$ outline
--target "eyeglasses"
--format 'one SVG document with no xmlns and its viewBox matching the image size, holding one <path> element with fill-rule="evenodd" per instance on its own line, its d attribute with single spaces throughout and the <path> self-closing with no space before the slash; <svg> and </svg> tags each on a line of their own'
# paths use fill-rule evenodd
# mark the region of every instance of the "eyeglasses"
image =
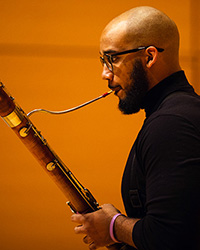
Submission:
<svg viewBox="0 0 200 250">
<path fill-rule="evenodd" d="M 103 54 L 103 56 L 100 56 L 100 60 L 103 66 L 105 63 L 107 67 L 111 72 L 113 72 L 113 68 L 114 58 L 115 56 L 122 55 L 130 53 L 133 53 L 141 50 L 146 49 L 151 46 L 144 46 L 140 47 L 137 47 L 139 48 L 124 51 L 111 54 Z M 163 48 L 159 48 L 155 47 L 156 48 L 158 52 L 163 52 L 164 50 Z"/>
</svg>

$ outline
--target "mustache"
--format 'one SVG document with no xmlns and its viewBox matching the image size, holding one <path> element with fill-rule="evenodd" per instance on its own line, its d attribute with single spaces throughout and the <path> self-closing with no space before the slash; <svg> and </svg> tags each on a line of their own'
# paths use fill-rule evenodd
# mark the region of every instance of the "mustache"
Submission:
<svg viewBox="0 0 200 250">
<path fill-rule="evenodd" d="M 110 80 L 108 80 L 108 88 L 112 89 L 113 88 L 111 84 Z"/>
<path fill-rule="evenodd" d="M 108 88 L 113 89 L 113 86 L 109 85 L 108 84 Z"/>
<path fill-rule="evenodd" d="M 119 85 L 113 86 L 109 80 L 108 84 L 108 88 L 112 89 L 112 90 L 117 88 L 120 87 L 121 89 L 121 86 Z"/>
</svg>

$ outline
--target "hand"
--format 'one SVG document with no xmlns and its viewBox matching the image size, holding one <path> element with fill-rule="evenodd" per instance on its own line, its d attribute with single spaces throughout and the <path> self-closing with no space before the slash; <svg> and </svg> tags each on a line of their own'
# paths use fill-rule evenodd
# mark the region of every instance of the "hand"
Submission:
<svg viewBox="0 0 200 250">
<path fill-rule="evenodd" d="M 92 249 L 97 249 L 97 248 L 110 245 L 116 243 L 110 238 L 109 229 L 110 223 L 113 216 L 119 212 L 113 205 L 109 204 L 104 204 L 106 205 L 101 206 L 99 210 L 91 213 L 85 214 L 75 214 L 71 216 L 72 223 L 73 222 L 75 222 L 80 224 L 81 225 L 75 227 L 75 233 L 80 234 L 86 234 L 86 235 L 83 239 L 83 243 L 89 244 L 89 249 L 94 250 Z"/>
</svg>

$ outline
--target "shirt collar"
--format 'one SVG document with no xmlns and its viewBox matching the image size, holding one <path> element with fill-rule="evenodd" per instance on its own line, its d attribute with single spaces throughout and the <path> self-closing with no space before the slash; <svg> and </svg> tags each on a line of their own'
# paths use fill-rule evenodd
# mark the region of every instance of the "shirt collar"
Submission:
<svg viewBox="0 0 200 250">
<path fill-rule="evenodd" d="M 145 97 L 141 109 L 145 109 L 146 115 L 146 117 L 148 117 L 155 111 L 156 111 L 159 106 L 164 99 L 170 94 L 176 91 L 194 92 L 194 90 L 187 80 L 184 71 L 179 71 L 175 73 L 174 73 L 166 78 L 160 82 L 158 84 L 148 91 Z"/>
</svg>

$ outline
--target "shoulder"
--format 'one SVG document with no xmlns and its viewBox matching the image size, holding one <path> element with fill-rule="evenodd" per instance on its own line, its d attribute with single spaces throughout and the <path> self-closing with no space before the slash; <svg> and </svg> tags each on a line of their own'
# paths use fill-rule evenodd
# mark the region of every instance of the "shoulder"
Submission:
<svg viewBox="0 0 200 250">
<path fill-rule="evenodd" d="M 161 104 L 157 110 L 149 117 L 145 120 L 143 128 L 148 129 L 158 132 L 163 129 L 166 131 L 167 129 L 171 130 L 180 128 L 183 126 L 184 128 L 191 127 L 191 126 L 195 129 L 197 133 L 200 133 L 200 112 L 199 114 L 200 106 L 200 97 L 194 93 L 187 93 L 182 92 L 178 93 L 174 93 L 166 98 Z"/>
<path fill-rule="evenodd" d="M 172 97 L 164 101 L 156 112 L 146 119 L 140 132 L 138 136 L 137 147 L 143 160 L 146 158 L 151 159 L 159 155 L 160 158 L 162 154 L 163 159 L 169 159 L 173 155 L 178 154 L 182 158 L 184 155 L 193 154 L 194 151 L 196 155 L 200 155 L 199 154 L 196 149 L 200 147 L 200 117 L 199 113 L 200 107 L 200 101 L 198 96 L 181 95 Z"/>
<path fill-rule="evenodd" d="M 169 147 L 170 145 L 174 145 L 175 142 L 182 137 L 183 137 L 186 132 L 186 130 L 190 130 L 194 131 L 195 129 L 188 121 L 181 116 L 176 114 L 158 113 L 160 114 L 155 114 L 150 118 L 145 121 L 143 126 L 139 134 L 138 139 L 138 145 L 148 147 L 153 146 L 155 150 L 156 146 L 157 147 L 161 149 L 163 147 Z"/>
</svg>

